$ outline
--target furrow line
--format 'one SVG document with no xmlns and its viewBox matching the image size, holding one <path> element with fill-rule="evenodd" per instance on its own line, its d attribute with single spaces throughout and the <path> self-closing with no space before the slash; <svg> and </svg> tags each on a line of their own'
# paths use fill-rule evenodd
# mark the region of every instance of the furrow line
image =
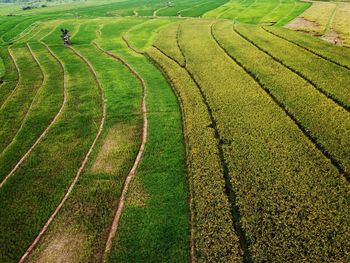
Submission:
<svg viewBox="0 0 350 263">
<path fill-rule="evenodd" d="M 40 69 L 43 79 L 41 85 L 36 92 L 34 97 L 22 121 L 22 122 L 15 135 L 13 138 L 16 138 L 19 133 L 23 127 L 24 124 L 29 115 L 34 104 L 38 95 L 39 95 L 41 89 L 42 89 L 46 82 L 46 77 L 43 70 L 42 66 L 35 55 L 34 54 L 28 42 L 26 44 L 31 55 Z M 5 149 L 3 151 L 4 153 L 11 143 L 11 142 L 4 148 Z M 2 185 L 3 184 L 0 184 L 0 189 Z"/>
<path fill-rule="evenodd" d="M 214 131 L 215 137 L 217 140 L 217 146 L 220 160 L 223 171 L 223 175 L 225 182 L 225 189 L 229 200 L 231 212 L 233 219 L 233 226 L 237 235 L 239 238 L 240 247 L 243 252 L 243 262 L 252 262 L 252 257 L 249 250 L 249 244 L 244 231 L 241 224 L 241 215 L 236 200 L 236 195 L 235 190 L 232 184 L 227 163 L 224 155 L 223 144 L 223 140 L 220 134 L 217 123 L 207 97 L 204 91 L 192 72 L 186 67 L 181 66 L 186 70 L 190 77 L 197 87 L 201 95 L 203 102 L 207 109 L 212 125 L 211 125 Z M 179 43 L 180 52 L 185 56 L 185 55 Z M 162 53 L 166 55 L 163 51 Z M 177 40 L 178 44 L 179 40 Z"/>
<path fill-rule="evenodd" d="M 344 103 L 340 101 L 331 94 L 327 92 L 322 89 L 315 83 L 306 76 L 293 68 L 284 63 L 282 60 L 276 57 L 267 51 L 256 44 L 254 42 L 234 28 L 233 30 L 244 39 L 269 56 L 277 62 L 279 63 L 297 75 L 302 78 L 311 85 L 318 91 L 338 105 L 338 106 L 342 108 L 348 112 L 350 112 L 350 107 L 349 105 L 345 105 Z"/>
<path fill-rule="evenodd" d="M 83 60 L 88 67 L 98 87 L 101 97 L 102 105 L 102 117 L 100 123 L 99 128 L 94 140 L 87 153 L 81 165 L 78 170 L 76 175 L 74 179 L 70 185 L 66 193 L 61 201 L 42 229 L 39 234 L 34 240 L 20 260 L 19 263 L 25 263 L 28 259 L 28 258 L 31 253 L 35 248 L 61 209 L 70 195 L 84 169 L 93 150 L 102 132 L 104 125 L 106 114 L 106 107 L 104 93 L 101 85 L 97 77 L 97 75 L 93 67 L 90 62 L 77 51 L 73 47 L 69 47 L 79 58 Z"/>
<path fill-rule="evenodd" d="M 16 91 L 18 87 L 20 82 L 21 74 L 17 63 L 15 59 L 11 50 L 10 46 L 8 46 L 8 49 L 7 47 L 10 56 L 12 60 L 13 61 L 18 74 L 17 73 L 18 77 L 17 82 L 15 87 L 11 92 L 6 98 L 0 107 L 0 111 L 1 111 L 3 107 L 12 96 L 15 91 Z"/>
<path fill-rule="evenodd" d="M 64 96 L 62 104 L 60 109 L 51 122 L 44 131 L 30 148 L 22 157 L 7 176 L 3 180 L 0 185 L 0 188 L 4 185 L 9 178 L 13 175 L 24 162 L 28 157 L 34 149 L 42 140 L 46 135 L 51 128 L 56 122 L 62 113 L 66 104 L 67 100 L 67 82 L 66 78 L 63 64 L 47 45 L 42 42 L 40 42 L 44 45 L 51 55 L 58 63 L 62 69 L 63 75 L 63 88 Z M 38 61 L 36 62 L 39 63 L 41 70 L 42 68 Z"/>
<path fill-rule="evenodd" d="M 185 133 L 186 127 L 185 123 L 186 115 L 184 109 L 184 104 L 176 88 L 175 84 L 168 76 L 162 66 L 157 63 L 153 58 L 146 53 L 145 55 L 152 64 L 159 70 L 170 85 L 177 99 L 179 106 L 180 104 L 181 113 L 183 136 L 185 143 L 185 147 L 186 155 L 187 157 L 189 152 L 188 145 L 188 139 L 186 131 Z M 195 253 L 194 232 L 194 222 L 195 218 L 194 211 L 194 206 L 193 195 L 194 197 L 193 188 L 193 179 L 194 178 L 190 177 L 189 182 L 189 186 L 190 190 L 189 192 L 190 226 L 190 262 L 195 263 L 196 261 Z M 155 46 L 152 46 L 160 52 L 165 56 L 175 62 L 176 62 L 179 67 L 183 68 L 184 67 L 174 59 L 169 56 L 163 52 L 159 50 L 159 48 Z M 188 171 L 188 158 L 186 158 L 186 166 L 187 174 L 189 174 Z"/>
<path fill-rule="evenodd" d="M 348 182 L 350 182 L 350 176 L 342 167 L 341 163 L 337 159 L 333 157 L 331 153 L 320 143 L 317 140 L 297 119 L 286 107 L 283 103 L 278 100 L 276 96 L 272 93 L 268 87 L 263 84 L 257 75 L 250 70 L 233 56 L 226 50 L 216 38 L 213 33 L 213 29 L 212 27 L 211 32 L 213 38 L 217 44 L 223 51 L 228 57 L 229 57 L 247 73 L 269 96 L 285 113 L 294 123 L 301 131 L 313 144 L 337 169 L 339 173 L 345 177 Z"/>
<path fill-rule="evenodd" d="M 127 62 L 122 58 L 104 49 L 95 42 L 94 41 L 94 45 L 101 51 L 105 54 L 118 61 L 122 63 L 139 81 L 142 87 L 143 95 L 141 105 L 143 123 L 142 124 L 142 138 L 140 147 L 137 155 L 133 165 L 126 178 L 123 185 L 121 195 L 120 195 L 117 208 L 115 212 L 114 218 L 109 231 L 108 236 L 105 247 L 104 256 L 105 261 L 107 256 L 107 255 L 111 248 L 113 240 L 116 234 L 119 224 L 121 216 L 124 206 L 126 196 L 130 183 L 134 177 L 143 155 L 148 135 L 148 130 L 147 107 L 146 103 L 147 93 L 147 88 L 146 84 L 144 80 L 138 72 Z"/>
<path fill-rule="evenodd" d="M 350 67 L 346 65 L 344 65 L 330 58 L 312 50 L 300 44 L 286 38 L 268 30 L 266 27 L 262 27 L 265 31 L 279 38 L 284 40 L 301 48 L 323 59 L 336 65 L 344 68 L 348 70 L 350 70 Z"/>
</svg>

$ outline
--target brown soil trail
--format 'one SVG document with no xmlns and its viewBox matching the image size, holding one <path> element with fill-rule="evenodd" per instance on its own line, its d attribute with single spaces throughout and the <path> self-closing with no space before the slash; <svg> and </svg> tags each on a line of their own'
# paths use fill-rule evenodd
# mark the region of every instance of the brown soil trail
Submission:
<svg viewBox="0 0 350 263">
<path fill-rule="evenodd" d="M 62 63 L 58 58 L 46 44 L 42 43 L 57 62 L 58 62 L 62 69 L 63 75 L 63 86 L 64 96 L 62 104 L 60 109 L 56 115 L 51 122 L 44 131 L 35 142 L 29 149 L 22 157 L 7 176 L 4 179 L 0 184 L 0 188 L 3 188 L 2 187 L 6 182 L 18 169 L 28 157 L 34 149 L 42 140 L 46 135 L 51 128 L 56 122 L 61 115 L 63 111 L 67 101 L 67 88 L 66 81 L 67 83 L 66 77 L 64 73 L 64 67 Z M 37 57 L 33 56 L 36 61 L 41 69 L 42 71 L 42 67 L 39 62 L 36 58 Z M 28 46 L 30 49 L 29 45 Z"/>
<path fill-rule="evenodd" d="M 129 70 L 139 81 L 142 87 L 143 91 L 143 96 L 141 104 L 143 124 L 142 127 L 142 139 L 138 154 L 130 171 L 126 178 L 123 186 L 121 195 L 120 195 L 118 204 L 112 224 L 109 231 L 108 236 L 106 243 L 104 256 L 106 260 L 106 254 L 110 251 L 112 244 L 113 239 L 117 231 L 120 219 L 124 205 L 127 192 L 131 181 L 135 175 L 143 154 L 147 140 L 148 129 L 147 108 L 146 104 L 147 90 L 146 84 L 144 80 L 134 68 L 128 63 L 123 59 L 119 57 L 114 54 L 103 49 L 96 43 L 94 43 L 96 47 L 107 55 L 120 62 L 129 69 Z"/>
<path fill-rule="evenodd" d="M 97 75 L 93 67 L 90 62 L 77 51 L 71 47 L 70 48 L 79 58 L 83 60 L 88 67 L 90 71 L 93 76 L 98 87 L 101 95 L 102 107 L 102 117 L 100 123 L 99 128 L 94 140 L 89 149 L 74 179 L 70 185 L 66 193 L 61 201 L 40 232 L 29 247 L 20 260 L 19 263 L 27 262 L 28 258 L 39 242 L 61 209 L 73 190 L 84 169 L 93 150 L 102 132 L 104 126 L 106 115 L 106 107 L 104 93 L 101 85 L 97 77 Z"/>
</svg>

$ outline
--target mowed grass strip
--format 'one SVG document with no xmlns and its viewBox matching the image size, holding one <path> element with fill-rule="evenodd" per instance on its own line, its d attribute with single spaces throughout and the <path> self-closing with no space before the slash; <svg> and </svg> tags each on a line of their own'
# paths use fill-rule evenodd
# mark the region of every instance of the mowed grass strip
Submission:
<svg viewBox="0 0 350 263">
<path fill-rule="evenodd" d="M 180 42 L 186 57 L 188 67 L 202 87 L 207 96 L 217 122 L 220 133 L 223 139 L 223 147 L 241 215 L 241 223 L 249 244 L 249 250 L 254 261 L 294 261 L 296 257 L 301 260 L 319 261 L 327 257 L 335 261 L 349 259 L 348 229 L 350 224 L 350 216 L 346 212 L 350 206 L 350 187 L 347 181 L 302 132 L 298 127 L 255 81 L 238 65 L 229 58 L 211 37 L 210 22 L 200 21 L 182 24 Z"/>
<path fill-rule="evenodd" d="M 332 61 L 350 69 L 350 49 L 348 48 L 336 46 L 320 39 L 292 30 L 280 27 L 270 27 L 265 29 L 278 36 L 294 43 L 301 46 L 306 49 L 317 54 L 317 55 L 322 56 Z"/>
<path fill-rule="evenodd" d="M 74 177 L 96 135 L 101 117 L 101 99 L 94 80 L 85 64 L 69 50 L 63 47 L 51 47 L 54 52 L 64 64 L 68 80 L 68 100 L 64 111 L 61 117 L 19 170 L 15 173 L 1 189 L 0 194 L 1 205 L 0 212 L 1 219 L 0 226 L 2 250 L 0 261 L 5 262 L 17 261 L 38 234 L 41 229 L 64 195 L 66 190 Z"/>
<path fill-rule="evenodd" d="M 32 56 L 27 46 L 16 46 L 9 49 L 17 64 L 19 71 L 19 82 L 8 97 L 0 109 L 0 123 L 2 124 L 0 128 L 0 153 L 2 153 L 12 140 L 21 126 L 22 122 L 31 106 L 34 99 L 43 82 L 43 74 L 40 69 L 40 68 Z"/>
<path fill-rule="evenodd" d="M 63 99 L 63 72 L 60 66 L 56 60 L 42 44 L 36 43 L 29 46 L 32 50 L 33 54 L 38 61 L 45 77 L 43 85 L 38 92 L 33 101 L 32 106 L 26 115 L 22 123 L 21 127 L 12 141 L 0 155 L 0 181 L 2 181 L 11 171 L 22 157 L 32 146 L 41 135 L 54 118 L 62 105 Z"/>
<path fill-rule="evenodd" d="M 350 117 L 349 113 L 312 87 L 309 83 L 268 55 L 260 50 L 233 31 L 233 26 L 231 22 L 216 23 L 213 31 L 216 39 L 219 43 L 234 60 L 236 60 L 249 70 L 249 71 L 257 81 L 275 97 L 278 102 L 282 104 L 286 111 L 293 116 L 298 124 L 302 127 L 303 131 L 314 141 L 319 148 L 326 156 L 330 155 L 330 159 L 338 168 L 341 172 L 345 171 L 345 175 L 350 182 L 350 150 L 348 146 L 350 143 Z M 246 43 L 243 47 L 241 43 Z"/>
<path fill-rule="evenodd" d="M 108 257 L 108 262 L 153 261 L 170 261 L 187 262 L 189 258 L 189 217 L 188 194 L 188 184 L 185 172 L 185 149 L 182 135 L 180 110 L 173 92 L 160 72 L 144 57 L 129 50 L 121 37 L 131 27 L 136 23 L 135 19 L 125 19 L 119 24 L 107 25 L 102 28 L 102 37 L 98 42 L 104 49 L 121 57 L 129 63 L 145 80 L 147 89 L 148 127 L 148 138 L 144 154 L 140 165 L 129 189 L 116 236 Z M 144 42 L 148 42 L 141 38 L 140 43 L 132 42 L 134 46 L 142 47 Z M 148 36 L 153 39 L 155 32 Z M 138 24 L 144 20 L 138 19 Z"/>
<path fill-rule="evenodd" d="M 279 60 L 310 82 L 315 87 L 335 102 L 349 111 L 350 109 L 350 90 L 346 88 L 350 85 L 350 77 L 349 70 L 343 67 L 339 66 L 308 51 L 276 36 L 259 27 L 240 24 L 236 30 L 246 38 L 253 42 L 259 47 L 270 54 L 272 56 Z"/>
<path fill-rule="evenodd" d="M 173 60 L 163 54 L 155 48 L 151 48 L 147 52 L 158 65 L 167 75 L 177 93 L 182 106 L 183 116 L 183 121 L 187 150 L 187 173 L 189 178 L 192 195 L 190 200 L 193 215 L 191 229 L 193 239 L 191 243 L 192 255 L 193 259 L 199 262 L 212 261 L 238 262 L 242 260 L 241 255 L 238 238 L 234 232 L 229 203 L 228 199 L 225 193 L 225 182 L 222 176 L 223 172 L 217 146 L 217 139 L 213 128 L 211 119 L 198 88 L 188 72 Z M 178 48 L 176 42 L 173 42 L 173 48 L 168 45 L 170 54 L 174 48 Z M 166 38 L 159 38 L 164 40 L 167 42 Z"/>
<path fill-rule="evenodd" d="M 30 261 L 50 261 L 55 260 L 93 262 L 100 261 L 103 255 L 105 242 L 124 180 L 134 160 L 140 141 L 140 109 L 141 89 L 138 82 L 128 70 L 121 64 L 90 45 L 73 46 L 82 55 L 93 65 L 105 94 L 107 110 L 105 128 L 100 141 L 93 153 L 86 170 L 81 176 L 74 190 L 33 255 Z M 87 36 L 92 39 L 96 34 L 93 26 L 89 31 L 83 28 L 84 24 L 76 36 L 77 41 Z"/>
<path fill-rule="evenodd" d="M 0 51 L 0 56 L 2 60 L 4 67 L 3 76 L 0 77 L 0 106 L 1 108 L 3 104 L 11 93 L 15 88 L 17 84 L 19 76 L 18 73 L 15 63 L 12 58 L 9 52 L 8 48 L 1 48 Z"/>
</svg>

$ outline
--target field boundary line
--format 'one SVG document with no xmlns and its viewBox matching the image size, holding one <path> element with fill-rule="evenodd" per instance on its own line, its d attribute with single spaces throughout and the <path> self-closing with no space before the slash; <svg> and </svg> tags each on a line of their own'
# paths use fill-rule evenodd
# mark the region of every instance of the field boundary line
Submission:
<svg viewBox="0 0 350 263">
<path fill-rule="evenodd" d="M 341 176 L 342 174 L 349 183 L 350 181 L 350 175 L 342 168 L 341 164 L 337 159 L 333 157 L 331 153 L 320 143 L 317 140 L 297 119 L 286 107 L 283 103 L 278 100 L 277 98 L 270 90 L 266 85 L 262 83 L 258 76 L 249 69 L 228 52 L 216 38 L 212 27 L 211 33 L 213 38 L 217 44 L 229 58 L 230 58 L 246 72 L 266 93 L 272 100 L 274 102 L 278 105 L 293 122 L 299 129 L 310 141 L 331 163 L 338 171 Z"/>
<path fill-rule="evenodd" d="M 63 76 L 63 101 L 60 109 L 51 122 L 44 131 L 30 148 L 22 157 L 19 161 L 14 167 L 11 171 L 4 179 L 0 184 L 0 190 L 6 182 L 18 169 L 28 157 L 34 149 L 42 140 L 46 135 L 51 128 L 56 122 L 62 113 L 66 104 L 67 100 L 67 83 L 66 85 L 67 80 L 66 79 L 64 67 L 62 63 L 58 58 L 46 44 L 42 43 L 46 48 L 54 59 L 57 61 L 60 66 L 62 70 Z"/>
<path fill-rule="evenodd" d="M 4 153 L 6 150 L 11 144 L 13 140 L 14 139 L 15 139 L 20 132 L 24 125 L 27 119 L 31 112 L 33 106 L 40 92 L 43 88 L 46 83 L 46 76 L 44 73 L 42 66 L 35 55 L 34 54 L 29 44 L 30 43 L 26 43 L 28 50 L 29 50 L 32 57 L 33 58 L 40 69 L 42 77 L 42 82 L 40 86 L 35 93 L 35 94 L 29 107 L 23 119 L 22 120 L 20 127 L 17 130 L 16 134 L 13 136 L 12 141 L 7 144 L 3 151 Z M 1 182 L 0 185 L 0 189 L 2 185 L 2 183 Z"/>
<path fill-rule="evenodd" d="M 279 0 L 279 2 L 277 6 L 273 8 L 270 12 L 266 13 L 260 20 L 258 23 L 260 23 L 264 22 L 263 20 L 277 10 L 282 4 L 281 0 Z"/>
<path fill-rule="evenodd" d="M 66 193 L 63 198 L 58 205 L 55 210 L 51 215 L 46 223 L 38 235 L 34 240 L 22 257 L 18 263 L 25 263 L 30 255 L 37 245 L 57 215 L 60 211 L 73 190 L 84 169 L 93 150 L 102 132 L 104 125 L 106 114 L 106 107 L 104 94 L 103 89 L 97 77 L 95 70 L 89 61 L 78 52 L 73 47 L 69 47 L 88 67 L 96 83 L 100 93 L 102 103 L 101 108 L 102 106 L 102 117 L 100 123 L 99 128 L 94 140 L 89 149 L 84 159 Z"/>
<path fill-rule="evenodd" d="M 284 40 L 301 48 L 323 59 L 337 65 L 338 66 L 342 67 L 348 70 L 350 70 L 350 67 L 346 65 L 344 65 L 336 61 L 313 50 L 300 44 L 286 38 L 277 34 L 277 33 L 269 31 L 266 27 L 262 27 L 265 31 L 279 38 Z"/>
<path fill-rule="evenodd" d="M 187 130 L 185 123 L 185 117 L 186 115 L 184 109 L 184 104 L 182 99 L 177 90 L 174 82 L 167 76 L 166 71 L 163 67 L 156 62 L 151 56 L 146 53 L 145 55 L 152 64 L 160 71 L 171 87 L 178 101 L 179 107 L 180 105 L 181 114 L 183 137 L 185 144 L 186 157 L 188 157 L 189 150 L 188 147 L 188 137 L 185 131 Z M 189 198 L 190 220 L 190 255 L 191 263 L 195 263 L 196 261 L 195 253 L 194 232 L 194 219 L 195 219 L 193 206 L 193 195 L 194 197 L 193 188 L 193 179 L 191 176 L 189 179 Z M 181 68 L 184 67 L 172 58 L 164 53 L 165 52 L 160 51 L 158 47 L 152 45 L 152 47 L 165 56 L 169 59 L 173 61 Z M 187 172 L 186 173 L 189 177 L 188 166 L 188 158 L 186 158 L 186 166 L 185 168 Z"/>
<path fill-rule="evenodd" d="M 147 142 L 148 132 L 147 104 L 146 102 L 147 94 L 147 86 L 145 81 L 137 71 L 127 62 L 122 58 L 104 49 L 95 42 L 94 41 L 94 45 L 102 52 L 116 60 L 120 62 L 133 74 L 136 79 L 138 79 L 142 87 L 143 94 L 142 99 L 141 105 L 142 117 L 142 135 L 141 144 L 137 155 L 133 165 L 126 178 L 123 185 L 121 194 L 119 198 L 118 204 L 108 235 L 105 246 L 104 256 L 104 260 L 106 260 L 107 255 L 112 247 L 112 243 L 117 231 L 124 206 L 126 195 L 128 191 L 129 186 L 133 178 L 135 177 L 137 169 L 141 161 L 145 148 Z"/>
<path fill-rule="evenodd" d="M 292 14 L 297 6 L 297 0 L 294 0 L 293 6 L 290 11 L 291 12 L 289 12 L 285 15 L 281 17 L 280 18 L 275 24 L 279 24 L 280 22 L 281 21 L 282 21 L 290 16 L 290 14 Z M 291 20 L 284 24 L 286 24 L 290 22 L 296 18 L 292 18 Z"/>
<path fill-rule="evenodd" d="M 0 111 L 2 110 L 4 106 L 7 102 L 12 96 L 17 89 L 19 85 L 21 77 L 21 75 L 17 62 L 14 57 L 10 47 L 9 45 L 7 49 L 11 58 L 14 63 L 17 73 L 17 82 L 15 87 L 14 88 L 6 98 L 3 102 L 0 107 Z"/>
<path fill-rule="evenodd" d="M 334 19 L 338 8 L 338 2 L 335 2 L 335 6 L 333 11 L 329 19 L 328 20 L 328 21 L 323 33 L 323 36 L 327 33 L 329 32 L 331 24 L 333 24 Z"/>
<path fill-rule="evenodd" d="M 243 262 L 252 262 L 252 257 L 249 250 L 249 244 L 244 231 L 240 223 L 241 214 L 237 205 L 236 200 L 236 194 L 233 186 L 231 181 L 231 177 L 229 173 L 228 165 L 225 158 L 224 154 L 223 145 L 223 140 L 221 136 L 217 125 L 217 121 L 214 116 L 210 105 L 207 97 L 204 91 L 192 72 L 186 66 L 182 66 L 187 72 L 190 77 L 196 86 L 202 98 L 202 100 L 207 109 L 213 129 L 215 137 L 217 141 L 218 156 L 221 164 L 223 178 L 225 183 L 226 196 L 228 198 L 234 231 L 239 239 L 239 246 L 243 254 Z M 185 58 L 185 55 L 182 49 L 178 39 L 177 38 L 179 50 Z M 156 47 L 160 52 L 181 66 L 181 65 Z"/>
<path fill-rule="evenodd" d="M 331 94 L 329 92 L 325 91 L 322 89 L 315 83 L 306 76 L 293 68 L 285 63 L 280 59 L 273 55 L 269 52 L 262 48 L 254 42 L 234 28 L 233 27 L 234 32 L 235 32 L 244 39 L 253 45 L 258 49 L 263 52 L 282 65 L 297 75 L 302 78 L 307 82 L 314 88 L 329 99 L 331 100 L 340 107 L 347 111 L 348 112 L 350 112 L 350 106 L 346 105 L 342 102 L 340 101 Z"/>
<path fill-rule="evenodd" d="M 37 21 L 36 21 L 31 24 L 20 33 L 16 36 L 9 40 L 8 42 L 17 42 L 27 36 L 36 28 L 41 24 L 41 21 L 39 20 Z"/>
</svg>

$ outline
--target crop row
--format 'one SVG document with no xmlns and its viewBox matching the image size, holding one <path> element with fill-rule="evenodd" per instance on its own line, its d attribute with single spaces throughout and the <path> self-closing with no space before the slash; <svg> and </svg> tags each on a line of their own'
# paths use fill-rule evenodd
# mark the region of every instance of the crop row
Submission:
<svg viewBox="0 0 350 263">
<path fill-rule="evenodd" d="M 303 260 L 320 261 L 327 256 L 335 260 L 343 260 L 347 257 L 349 249 L 347 231 L 350 221 L 350 216 L 346 212 L 350 207 L 349 196 L 350 192 L 347 181 L 329 161 L 304 134 L 295 123 L 259 84 L 238 64 L 231 59 L 211 37 L 209 21 L 196 22 L 192 21 L 182 25 L 180 44 L 186 57 L 188 68 L 201 86 L 208 99 L 208 102 L 217 121 L 219 131 L 223 139 L 223 147 L 232 183 L 237 196 L 236 200 L 241 216 L 241 224 L 249 245 L 249 251 L 254 261 L 285 261 L 292 262 L 296 258 Z M 196 32 L 197 38 L 192 37 Z M 255 61 L 253 56 L 250 60 Z"/>
<path fill-rule="evenodd" d="M 188 261 L 189 256 L 188 235 L 189 215 L 187 198 L 188 194 L 187 180 L 184 169 L 185 155 L 185 147 L 182 143 L 181 116 L 176 98 L 162 75 L 145 57 L 131 51 L 121 37 L 127 32 L 131 32 L 127 35 L 132 42 L 128 44 L 141 49 L 151 42 L 159 28 L 164 22 L 152 22 L 155 28 L 150 31 L 148 22 L 138 26 L 145 19 L 123 19 L 116 23 L 113 19 L 101 29 L 101 38 L 98 42 L 102 48 L 126 61 L 144 79 L 147 89 L 147 101 L 148 135 L 146 147 L 140 164 L 129 188 L 115 238 L 108 256 L 108 261 L 115 262 L 145 261 L 145 259 L 156 262 L 165 261 L 176 261 L 181 262 Z M 142 39 L 133 36 L 143 25 L 149 33 Z M 138 84 L 134 89 L 140 89 Z"/>
<path fill-rule="evenodd" d="M 350 49 L 343 47 L 339 47 L 335 48 L 334 45 L 327 42 L 311 36 L 293 30 L 289 30 L 284 28 L 278 27 L 270 27 L 265 30 L 267 30 L 278 36 L 304 48 L 308 50 L 333 62 L 348 68 L 350 70 Z"/>
<path fill-rule="evenodd" d="M 32 108 L 33 102 L 41 88 L 43 81 L 43 74 L 29 50 L 25 45 L 21 47 L 12 47 L 8 50 L 13 58 L 14 58 L 19 71 L 19 81 L 0 109 L 0 123 L 2 124 L 0 130 L 0 154 L 4 151 L 21 127 L 21 125 L 29 110 Z"/>
<path fill-rule="evenodd" d="M 0 194 L 1 207 L 0 212 L 1 220 L 0 225 L 2 252 L 0 261 L 7 262 L 18 260 L 21 255 L 39 232 L 62 198 L 67 188 L 84 158 L 95 136 L 101 113 L 101 103 L 98 91 L 87 67 L 67 49 L 60 47 L 54 47 L 53 51 L 64 64 L 67 79 L 68 101 L 61 117 L 50 130 L 44 139 L 34 150 L 27 160 L 7 182 L 1 189 Z M 29 58 L 30 54 L 21 52 L 21 58 L 24 62 Z M 24 49 L 16 48 L 16 52 Z"/>
<path fill-rule="evenodd" d="M 210 110 L 207 107 L 203 97 L 199 88 L 186 69 L 169 55 L 165 56 L 157 48 L 152 48 L 147 52 L 152 58 L 167 75 L 170 81 L 174 86 L 182 105 L 183 119 L 187 149 L 187 172 L 189 177 L 191 189 L 193 193 L 192 199 L 194 216 L 193 221 L 193 238 L 195 253 L 195 257 L 199 262 L 212 261 L 222 261 L 229 262 L 236 261 L 241 261 L 241 255 L 238 238 L 234 232 L 230 204 L 227 195 L 225 194 L 226 188 L 224 175 L 224 170 L 218 147 L 218 140 Z M 164 37 L 160 36 L 155 44 L 161 46 L 167 52 L 169 47 L 169 54 L 178 47 L 176 38 L 177 34 L 177 30 L 175 30 L 171 39 L 176 40 L 171 43 Z M 165 29 L 162 33 L 170 33 Z M 165 43 L 161 43 L 163 39 Z"/>
<path fill-rule="evenodd" d="M 301 127 L 323 152 L 338 168 L 341 172 L 345 171 L 346 178 L 349 180 L 350 165 L 349 161 L 350 151 L 347 146 L 350 144 L 348 131 L 350 127 L 350 117 L 348 112 L 340 107 L 321 93 L 314 89 L 312 85 L 284 66 L 266 53 L 262 51 L 238 34 L 233 32 L 232 24 L 228 23 L 218 24 L 215 34 L 225 50 L 238 61 L 249 69 L 252 73 L 286 109 L 296 120 Z M 241 45 L 242 41 L 247 43 L 244 47 L 239 49 L 237 47 Z M 223 36 L 226 32 L 227 37 Z"/>
<path fill-rule="evenodd" d="M 54 57 L 40 44 L 27 45 L 43 73 L 44 79 L 42 86 L 38 91 L 25 117 L 22 121 L 21 125 L 13 139 L 6 148 L 0 155 L 0 178 L 2 182 L 0 186 L 6 181 L 2 180 L 7 177 L 14 172 L 14 168 L 26 153 L 38 143 L 37 141 L 45 136 L 48 129 L 54 119 L 58 118 L 57 115 L 62 104 L 63 97 L 62 80 L 61 78 L 63 73 L 61 68 Z M 27 83 L 26 85 L 31 85 L 31 83 Z"/>
<path fill-rule="evenodd" d="M 16 87 L 18 80 L 18 74 L 16 66 L 14 61 L 13 61 L 8 49 L 6 48 L 1 48 L 0 51 L 0 60 L 1 58 L 4 64 L 4 74 L 1 78 L 0 85 L 1 86 L 0 93 L 0 106 L 1 108 L 3 104 L 14 89 Z"/>
<path fill-rule="evenodd" d="M 306 50 L 280 38 L 266 31 L 260 27 L 256 27 L 241 25 L 237 29 L 238 32 L 252 41 L 267 52 L 281 61 L 302 76 L 317 88 L 340 105 L 349 110 L 350 108 L 350 92 L 347 88 L 350 83 L 350 77 L 348 69 L 337 65 L 314 54 L 313 54 Z M 315 69 L 315 65 L 317 65 L 317 70 Z"/>
</svg>

